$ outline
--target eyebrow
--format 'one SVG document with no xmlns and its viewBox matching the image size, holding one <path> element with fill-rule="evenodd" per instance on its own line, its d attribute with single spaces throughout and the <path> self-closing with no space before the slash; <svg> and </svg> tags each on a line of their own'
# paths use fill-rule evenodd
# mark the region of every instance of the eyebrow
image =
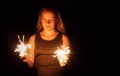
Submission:
<svg viewBox="0 0 120 76">
<path fill-rule="evenodd" d="M 47 19 L 50 20 L 56 20 L 54 18 L 52 19 Z M 40 19 L 43 20 L 48 20 L 46 19 L 42 18 L 44 19 Z"/>
</svg>

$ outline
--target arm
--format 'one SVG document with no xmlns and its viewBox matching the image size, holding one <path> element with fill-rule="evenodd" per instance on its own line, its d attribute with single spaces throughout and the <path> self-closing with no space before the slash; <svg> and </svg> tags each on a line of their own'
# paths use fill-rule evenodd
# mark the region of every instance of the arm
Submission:
<svg viewBox="0 0 120 76">
<path fill-rule="evenodd" d="M 71 50 L 69 38 L 65 35 L 62 36 L 63 42 L 63 48 L 65 48 L 69 47 L 69 50 Z M 70 54 L 65 55 L 68 57 L 64 59 L 66 60 L 65 64 L 64 61 L 61 65 L 62 67 L 66 66 L 66 63 L 67 64 L 69 60 Z"/>
<path fill-rule="evenodd" d="M 63 48 L 68 47 L 70 47 L 70 43 L 69 38 L 65 35 L 63 33 L 62 37 L 63 43 Z"/>
<path fill-rule="evenodd" d="M 29 67 L 31 67 L 32 69 L 34 62 L 34 47 L 35 35 L 32 35 L 29 39 L 28 44 L 32 45 L 31 46 L 31 47 L 32 48 L 28 49 L 28 53 L 24 60 L 23 61 L 23 62 L 27 62 Z"/>
</svg>

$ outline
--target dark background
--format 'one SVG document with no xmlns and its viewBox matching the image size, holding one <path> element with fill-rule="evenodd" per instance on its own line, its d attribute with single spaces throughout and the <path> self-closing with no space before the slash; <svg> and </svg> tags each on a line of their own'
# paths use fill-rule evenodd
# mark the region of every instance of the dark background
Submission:
<svg viewBox="0 0 120 76">
<path fill-rule="evenodd" d="M 64 22 L 67 34 L 70 39 L 72 48 L 72 53 L 71 57 L 70 62 L 65 68 L 64 72 L 63 72 L 65 76 L 70 76 L 68 75 L 75 76 L 86 76 L 90 75 L 95 76 L 104 76 L 104 68 L 105 70 L 104 63 L 104 52 L 108 49 L 105 49 L 109 46 L 107 44 L 110 40 L 109 36 L 112 31 L 112 24 L 108 23 L 109 22 L 106 11 L 107 9 L 101 9 L 99 5 L 101 5 L 99 2 L 88 2 L 88 0 L 32 0 L 26 1 L 28 0 L 18 0 L 14 1 L 10 0 L 8 1 L 6 0 L 1 2 L 0 16 L 1 20 L 0 25 L 1 26 L 0 31 L 0 65 L 1 69 L 0 74 L 6 76 L 4 75 L 21 76 L 28 76 L 26 75 L 32 76 L 34 73 L 34 69 L 30 70 L 27 66 L 25 62 L 24 64 L 15 52 L 13 51 L 16 47 L 18 40 L 17 35 L 21 35 L 19 36 L 25 35 L 25 41 L 27 42 L 29 36 L 33 34 L 35 31 L 35 23 L 36 25 L 39 9 L 40 9 L 45 6 L 47 6 L 57 8 L 61 15 Z"/>
</svg>

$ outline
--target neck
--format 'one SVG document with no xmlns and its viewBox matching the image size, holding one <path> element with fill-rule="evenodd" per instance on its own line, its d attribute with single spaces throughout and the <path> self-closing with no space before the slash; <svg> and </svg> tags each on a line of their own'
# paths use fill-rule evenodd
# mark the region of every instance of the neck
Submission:
<svg viewBox="0 0 120 76">
<path fill-rule="evenodd" d="M 43 34 L 47 36 L 55 34 L 57 31 L 55 30 L 43 30 L 42 33 L 45 33 Z"/>
</svg>

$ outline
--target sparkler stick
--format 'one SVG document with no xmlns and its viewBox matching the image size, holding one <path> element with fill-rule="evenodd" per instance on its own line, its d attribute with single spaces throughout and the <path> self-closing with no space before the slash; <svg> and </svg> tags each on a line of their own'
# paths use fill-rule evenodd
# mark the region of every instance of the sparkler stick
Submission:
<svg viewBox="0 0 120 76">
<path fill-rule="evenodd" d="M 24 36 L 25 38 L 24 34 L 21 41 L 21 39 L 19 35 L 18 34 L 19 43 L 21 44 L 18 44 L 16 49 L 13 51 L 18 52 L 19 52 L 20 59 L 21 58 L 23 58 L 26 54 L 27 56 L 27 49 L 28 49 L 32 46 L 29 44 L 25 44 L 24 41 Z"/>
<path fill-rule="evenodd" d="M 67 63 L 69 59 L 70 50 L 69 47 L 63 48 L 64 47 L 60 48 L 58 46 L 58 49 L 53 53 L 57 54 L 53 57 L 57 57 L 59 61 L 61 67 L 65 66 Z"/>
</svg>

